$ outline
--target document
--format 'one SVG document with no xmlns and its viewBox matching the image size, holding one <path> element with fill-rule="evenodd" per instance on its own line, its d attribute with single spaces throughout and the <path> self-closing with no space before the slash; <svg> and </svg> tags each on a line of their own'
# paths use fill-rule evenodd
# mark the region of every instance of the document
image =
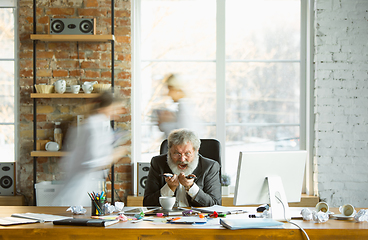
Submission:
<svg viewBox="0 0 368 240">
<path fill-rule="evenodd" d="M 204 213 L 212 213 L 216 211 L 217 213 L 226 214 L 236 214 L 243 213 L 247 212 L 245 211 L 240 208 L 232 207 L 227 207 L 218 205 L 214 205 L 210 207 L 196 208 L 194 208 L 192 207 L 193 210 L 197 210 Z"/>
<path fill-rule="evenodd" d="M 161 208 L 159 208 L 151 212 L 149 212 L 145 215 L 156 215 L 157 213 L 161 213 L 165 216 L 182 216 L 183 211 L 184 211 L 188 210 L 184 208 L 177 208 L 175 207 L 170 210 L 166 210 Z"/>
<path fill-rule="evenodd" d="M 152 212 L 157 209 L 159 209 L 159 207 L 132 207 L 134 208 L 128 207 L 124 207 L 123 212 L 126 215 L 132 215 L 139 214 L 143 212 L 144 213 L 148 213 Z"/>
<path fill-rule="evenodd" d="M 6 226 L 22 224 L 36 223 L 40 221 L 39 220 L 35 220 L 22 218 L 14 217 L 2 217 L 4 218 L 0 218 L 0 225 L 2 226 Z"/>
<path fill-rule="evenodd" d="M 268 218 L 249 218 L 251 219 L 245 218 L 240 218 L 242 219 L 236 218 L 238 219 L 220 219 L 220 224 L 226 228 L 233 230 L 241 229 L 260 228 L 278 228 L 283 227 L 284 223 Z"/>
<path fill-rule="evenodd" d="M 40 222 L 48 222 L 65 219 L 72 219 L 72 217 L 61 216 L 57 215 L 46 214 L 34 213 L 22 213 L 20 214 L 12 214 L 11 216 L 13 217 L 30 219 L 37 220 Z"/>
</svg>

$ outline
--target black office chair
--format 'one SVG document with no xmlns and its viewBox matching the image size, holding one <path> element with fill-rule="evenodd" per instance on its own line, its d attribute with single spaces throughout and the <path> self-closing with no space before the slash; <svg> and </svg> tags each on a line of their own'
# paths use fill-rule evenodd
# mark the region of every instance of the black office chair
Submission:
<svg viewBox="0 0 368 240">
<path fill-rule="evenodd" d="M 201 140 L 201 144 L 199 149 L 199 153 L 203 156 L 207 158 L 209 158 L 218 162 L 220 166 L 220 181 L 221 179 L 221 149 L 220 142 L 216 139 L 199 139 Z M 166 138 L 161 144 L 160 149 L 160 154 L 166 154 L 168 151 L 168 142 Z"/>
</svg>

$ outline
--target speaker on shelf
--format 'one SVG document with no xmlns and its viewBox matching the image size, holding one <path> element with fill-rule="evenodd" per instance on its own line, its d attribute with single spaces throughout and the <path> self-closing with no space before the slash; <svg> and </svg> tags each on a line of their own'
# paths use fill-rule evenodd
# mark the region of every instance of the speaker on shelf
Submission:
<svg viewBox="0 0 368 240">
<path fill-rule="evenodd" d="M 15 195 L 15 162 L 0 162 L 0 195 L 6 196 Z"/>
<path fill-rule="evenodd" d="M 138 196 L 144 196 L 145 187 L 150 165 L 150 163 L 144 162 L 140 162 L 142 163 L 138 163 Z"/>
<path fill-rule="evenodd" d="M 70 35 L 95 35 L 96 33 L 96 19 L 78 18 L 50 18 L 49 27 L 49 34 Z"/>
</svg>

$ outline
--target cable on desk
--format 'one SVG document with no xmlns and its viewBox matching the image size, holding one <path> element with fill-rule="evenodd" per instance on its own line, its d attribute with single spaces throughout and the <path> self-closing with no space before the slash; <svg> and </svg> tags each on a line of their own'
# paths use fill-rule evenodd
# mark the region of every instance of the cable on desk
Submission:
<svg viewBox="0 0 368 240">
<path fill-rule="evenodd" d="M 283 207 L 284 213 L 284 217 L 285 221 L 296 226 L 297 227 L 302 231 L 308 240 L 310 240 L 309 236 L 308 235 L 304 229 L 297 224 L 288 220 L 286 217 L 286 212 L 284 204 L 279 197 L 275 195 L 275 196 L 281 203 Z"/>
</svg>

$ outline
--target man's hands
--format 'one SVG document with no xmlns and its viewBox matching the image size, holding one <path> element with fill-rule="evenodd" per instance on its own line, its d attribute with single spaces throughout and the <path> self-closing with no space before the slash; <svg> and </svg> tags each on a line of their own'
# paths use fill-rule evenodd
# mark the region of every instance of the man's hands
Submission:
<svg viewBox="0 0 368 240">
<path fill-rule="evenodd" d="M 173 176 L 169 177 L 165 177 L 165 180 L 168 185 L 173 192 L 175 192 L 176 189 L 179 185 L 179 183 L 184 186 L 186 190 L 189 190 L 193 184 L 195 179 L 195 175 L 191 174 L 187 176 L 186 177 L 183 172 L 178 175 L 174 174 Z M 191 177 L 193 178 L 190 178 Z"/>
<path fill-rule="evenodd" d="M 179 185 L 179 180 L 177 175 L 175 173 L 173 176 L 169 177 L 165 177 L 165 180 L 168 185 L 173 192 L 175 192 L 176 189 Z"/>
</svg>

